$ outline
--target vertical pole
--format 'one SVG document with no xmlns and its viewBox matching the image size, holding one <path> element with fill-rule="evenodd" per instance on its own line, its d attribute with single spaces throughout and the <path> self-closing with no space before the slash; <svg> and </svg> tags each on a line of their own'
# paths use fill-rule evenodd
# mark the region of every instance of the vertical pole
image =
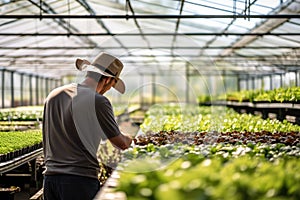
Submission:
<svg viewBox="0 0 300 200">
<path fill-rule="evenodd" d="M 20 75 L 20 95 L 21 101 L 20 99 L 21 103 L 21 106 L 24 106 L 24 93 L 23 95 L 24 91 L 24 75 L 22 72 Z"/>
<path fill-rule="evenodd" d="M 246 90 L 249 90 L 249 74 L 246 74 Z"/>
<path fill-rule="evenodd" d="M 155 77 L 156 79 L 155 74 L 152 74 L 152 93 L 151 97 L 152 95 L 152 100 L 151 101 L 152 105 L 155 104 L 155 97 L 156 93 L 155 82 Z"/>
<path fill-rule="evenodd" d="M 33 94 L 32 79 L 32 75 L 29 75 L 29 89 L 30 97 L 29 104 L 32 105 L 33 105 Z"/>
<path fill-rule="evenodd" d="M 46 78 L 44 77 L 40 77 L 40 91 L 39 89 L 40 93 L 40 96 L 39 101 L 44 98 L 45 94 L 45 90 Z"/>
<path fill-rule="evenodd" d="M 186 103 L 189 103 L 189 84 L 190 80 L 189 71 L 189 65 L 187 61 L 186 63 L 186 67 L 185 65 L 186 69 L 186 98 L 185 99 Z"/>
<path fill-rule="evenodd" d="M 139 92 L 140 104 L 143 109 L 144 105 L 144 102 L 143 99 L 144 101 L 143 94 L 144 96 L 143 92 L 143 88 L 144 90 L 143 86 L 143 82 L 144 76 L 142 73 L 140 76 L 140 91 Z"/>
<path fill-rule="evenodd" d="M 45 78 L 45 96 L 46 98 L 49 92 L 49 80 L 50 82 L 49 78 Z"/>
<path fill-rule="evenodd" d="M 241 81 L 240 74 L 237 74 L 237 91 L 240 91 L 241 89 L 241 84 L 240 86 L 241 82 L 240 84 Z"/>
<path fill-rule="evenodd" d="M 272 75 L 269 76 L 270 80 L 270 86 L 269 90 L 272 90 L 273 88 L 273 84 Z"/>
<path fill-rule="evenodd" d="M 39 83 L 39 77 L 37 76 L 35 76 L 36 84 L 36 105 L 39 105 L 39 86 L 38 81 Z"/>
<path fill-rule="evenodd" d="M 3 69 L 2 72 L 2 85 L 1 83 L 2 89 L 2 96 L 1 94 L 2 100 L 2 108 L 6 107 L 5 106 L 5 69 Z"/>
<path fill-rule="evenodd" d="M 297 77 L 298 79 L 298 75 L 297 71 L 294 71 L 295 77 L 295 86 L 298 86 L 298 80 Z"/>
<path fill-rule="evenodd" d="M 14 101 L 15 101 L 14 96 L 14 71 L 11 71 L 11 81 L 10 79 L 11 83 L 11 107 L 14 107 L 15 106 Z"/>
<path fill-rule="evenodd" d="M 224 87 L 225 92 L 224 90 L 225 94 L 226 93 L 228 88 L 227 89 L 226 75 L 225 70 L 222 70 L 222 80 Z"/>
<path fill-rule="evenodd" d="M 300 86 L 300 82 L 299 77 L 300 79 L 300 74 L 298 70 L 297 73 L 297 79 L 296 77 L 297 82 L 297 86 Z"/>
</svg>

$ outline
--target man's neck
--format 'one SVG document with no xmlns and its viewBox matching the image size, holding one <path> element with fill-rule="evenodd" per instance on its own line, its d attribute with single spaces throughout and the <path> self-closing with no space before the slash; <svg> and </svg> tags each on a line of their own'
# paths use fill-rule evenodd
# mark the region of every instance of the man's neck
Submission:
<svg viewBox="0 0 300 200">
<path fill-rule="evenodd" d="M 104 87 L 104 82 L 102 81 L 98 82 L 93 79 L 89 77 L 87 77 L 81 84 L 86 86 L 89 87 L 94 90 L 98 93 L 103 95 L 106 91 L 107 90 L 103 91 Z"/>
<path fill-rule="evenodd" d="M 96 90 L 98 83 L 99 82 L 97 82 L 93 79 L 88 77 L 84 79 L 81 84 L 82 85 L 86 86 L 94 90 Z"/>
</svg>

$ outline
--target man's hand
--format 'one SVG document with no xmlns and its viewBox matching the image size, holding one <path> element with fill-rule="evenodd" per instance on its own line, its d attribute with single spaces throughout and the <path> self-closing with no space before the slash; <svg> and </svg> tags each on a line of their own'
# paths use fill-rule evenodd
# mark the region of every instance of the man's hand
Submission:
<svg viewBox="0 0 300 200">
<path fill-rule="evenodd" d="M 130 135 L 122 133 L 122 134 L 119 135 L 114 137 L 110 138 L 109 139 L 113 146 L 122 150 L 124 150 L 130 147 L 130 146 L 132 142 L 132 137 Z"/>
</svg>

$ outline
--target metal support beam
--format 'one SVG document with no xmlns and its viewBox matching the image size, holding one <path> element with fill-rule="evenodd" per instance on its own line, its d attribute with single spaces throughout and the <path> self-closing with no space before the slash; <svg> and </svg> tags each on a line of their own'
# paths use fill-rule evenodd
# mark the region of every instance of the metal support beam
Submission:
<svg viewBox="0 0 300 200">
<path fill-rule="evenodd" d="M 237 91 L 240 91 L 241 89 L 241 79 L 239 73 L 237 76 Z"/>
<path fill-rule="evenodd" d="M 238 18 L 249 19 L 253 18 L 276 19 L 283 18 L 287 19 L 294 18 L 300 18 L 300 14 L 280 14 L 258 15 L 205 15 L 179 15 L 181 14 L 175 15 L 151 15 L 128 15 L 130 14 L 122 15 L 74 15 L 52 14 L 44 14 L 42 15 L 2 15 L 1 14 L 0 19 L 126 19 L 124 20 L 131 19 L 170 19 L 201 19 L 199 18 L 208 19 L 227 19 L 225 18 L 233 19 Z"/>
<path fill-rule="evenodd" d="M 5 69 L 3 69 L 1 70 L 2 74 L 2 78 L 1 81 L 2 79 L 1 85 L 2 89 L 1 96 L 2 104 L 2 108 L 6 107 L 5 106 Z"/>
<path fill-rule="evenodd" d="M 14 100 L 15 102 L 14 95 L 14 71 L 11 71 L 10 74 L 11 74 L 10 79 L 11 87 L 10 85 L 11 95 L 11 107 L 15 107 Z"/>
<path fill-rule="evenodd" d="M 46 98 L 49 92 L 49 82 L 50 82 L 49 78 L 45 78 L 45 96 Z"/>
<path fill-rule="evenodd" d="M 1 51 L 2 50 L 23 50 L 21 51 L 28 50 L 81 50 L 90 49 L 94 49 L 97 47 L 96 46 L 89 46 L 63 46 L 65 47 L 47 46 L 43 47 L 41 46 L 37 47 L 33 46 L 0 46 Z M 291 49 L 295 50 L 300 49 L 300 47 L 290 46 L 271 46 L 273 47 L 267 46 L 243 46 L 245 47 L 239 46 L 233 46 L 235 47 L 229 46 L 209 46 L 205 48 L 208 49 L 223 49 L 227 48 L 238 49 L 268 49 L 266 50 L 273 49 Z M 182 49 L 199 50 L 204 47 L 198 46 L 179 46 L 175 48 L 178 49 Z M 132 45 L 134 46 L 127 46 L 128 49 L 149 49 L 149 47 L 147 46 L 136 46 Z M 120 49 L 120 46 L 101 46 L 101 48 L 106 49 L 112 50 L 116 49 Z M 155 49 L 168 49 L 171 47 L 169 46 L 155 46 Z"/>
<path fill-rule="evenodd" d="M 36 85 L 35 83 L 36 95 L 36 104 L 34 105 L 38 105 L 39 103 L 39 77 L 37 76 L 35 76 L 35 81 Z"/>
<path fill-rule="evenodd" d="M 274 89 L 273 82 L 273 75 L 271 75 L 269 76 L 270 80 L 270 90 Z"/>
<path fill-rule="evenodd" d="M 152 105 L 155 104 L 156 96 L 156 85 L 155 87 L 156 75 L 154 74 L 152 74 L 152 91 L 151 98 L 152 96 L 151 103 Z"/>
<path fill-rule="evenodd" d="M 30 95 L 29 104 L 32 105 L 33 105 L 33 92 L 32 81 L 32 77 L 34 76 L 30 75 L 29 76 L 29 89 Z"/>
<path fill-rule="evenodd" d="M 175 33 L 171 32 L 167 33 L 161 33 L 155 32 L 157 33 L 143 33 L 144 36 L 197 36 L 299 36 L 300 34 L 299 32 L 288 32 L 290 33 L 284 32 L 280 33 L 262 32 L 258 32 L 246 33 L 242 32 L 238 33 L 236 32 L 229 33 L 210 32 L 212 33 L 202 32 L 195 32 Z M 18 36 L 22 37 L 27 36 L 41 36 L 39 37 L 46 36 L 86 36 L 119 36 L 141 36 L 141 34 L 139 33 L 77 33 L 68 32 L 64 33 L 11 33 L 8 32 L 6 33 L 1 32 L 0 36 Z"/>
<path fill-rule="evenodd" d="M 24 106 L 24 91 L 25 93 L 24 88 L 24 74 L 20 74 L 20 102 L 21 104 L 19 105 Z"/>
<path fill-rule="evenodd" d="M 144 91 L 143 93 L 144 87 L 143 88 L 144 80 L 144 76 L 142 73 L 140 76 L 140 85 L 139 94 L 140 100 L 140 104 L 143 108 L 144 104 Z"/>
<path fill-rule="evenodd" d="M 190 78 L 189 73 L 190 75 L 189 70 L 189 64 L 190 63 L 186 62 L 186 67 L 185 65 L 186 71 L 186 90 L 185 88 L 186 96 L 186 103 L 189 103 L 190 99 L 189 101 L 189 92 Z"/>
</svg>

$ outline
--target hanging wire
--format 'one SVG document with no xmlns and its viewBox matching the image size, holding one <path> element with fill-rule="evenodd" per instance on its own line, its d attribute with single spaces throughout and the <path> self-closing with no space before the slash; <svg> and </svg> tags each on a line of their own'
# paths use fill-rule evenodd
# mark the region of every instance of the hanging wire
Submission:
<svg viewBox="0 0 300 200">
<path fill-rule="evenodd" d="M 235 19 L 236 13 L 236 0 L 233 0 L 233 15 Z"/>
<path fill-rule="evenodd" d="M 126 20 L 130 19 L 128 17 L 129 4 L 130 4 L 129 0 L 126 0 L 125 7 L 126 16 Z"/>
<path fill-rule="evenodd" d="M 250 0 L 248 0 L 248 21 L 250 21 L 250 9 L 251 5 Z"/>
<path fill-rule="evenodd" d="M 40 14 L 40 20 L 42 20 L 42 0 L 40 0 L 39 4 Z"/>
<path fill-rule="evenodd" d="M 248 21 L 250 21 L 250 10 L 251 4 L 250 0 L 245 0 L 245 5 L 244 14 L 245 12 L 244 17 L 245 15 L 244 19 L 248 18 Z"/>
<path fill-rule="evenodd" d="M 71 25 L 71 20 L 69 17 L 67 29 L 69 34 L 68 35 L 67 37 L 69 37 L 71 33 L 71 27 L 70 29 Z M 70 0 L 67 1 L 68 7 L 68 14 L 69 16 L 71 11 L 70 6 Z"/>
<path fill-rule="evenodd" d="M 248 2 L 247 4 L 248 0 L 245 0 L 245 7 L 244 11 L 245 15 L 244 13 L 244 19 L 246 19 L 247 12 L 247 8 Z"/>
</svg>

